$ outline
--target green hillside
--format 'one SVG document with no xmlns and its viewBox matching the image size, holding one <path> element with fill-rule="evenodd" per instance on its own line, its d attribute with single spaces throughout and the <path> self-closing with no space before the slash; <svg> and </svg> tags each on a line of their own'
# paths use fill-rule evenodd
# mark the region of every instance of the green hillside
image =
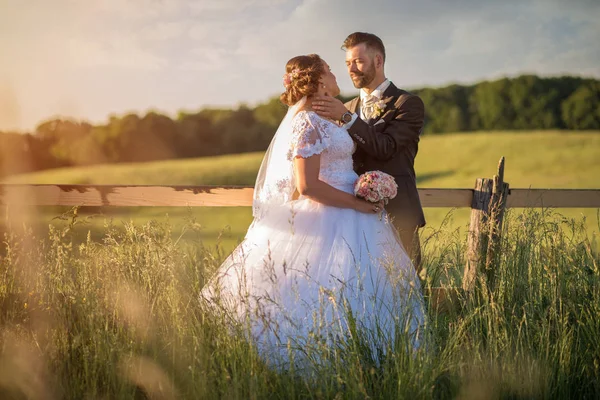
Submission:
<svg viewBox="0 0 600 400">
<path fill-rule="evenodd" d="M 466 133 L 423 137 L 416 165 L 419 187 L 470 188 L 478 177 L 491 177 L 495 172 L 500 156 L 506 157 L 505 180 L 514 188 L 600 188 L 600 132 L 545 131 L 535 132 Z M 262 153 L 249 153 L 226 156 L 132 164 L 121 164 L 51 170 L 11 177 L 4 182 L 12 183 L 111 184 L 200 185 L 252 185 L 261 161 Z M 132 220 L 139 223 L 152 219 L 160 219 L 168 214 L 171 222 L 180 229 L 186 217 L 195 217 L 202 228 L 199 238 L 212 246 L 224 229 L 223 244 L 229 250 L 243 235 L 251 220 L 251 208 L 197 208 L 193 209 L 156 207 L 151 208 L 108 208 L 93 211 L 114 218 L 116 222 Z M 587 216 L 589 230 L 598 231 L 596 210 L 584 209 L 558 210 L 567 217 Z M 426 209 L 429 229 L 436 229 L 451 209 Z M 452 211 L 453 221 L 447 229 L 465 226 L 468 222 L 468 208 Z M 50 219 L 65 209 L 48 207 L 40 209 L 42 226 L 46 226 Z M 95 217 L 89 225 L 79 229 L 101 229 L 104 218 Z"/>
<path fill-rule="evenodd" d="M 18 175 L 7 178 L 4 182 L 11 183 L 41 183 L 86 184 L 127 184 L 180 185 L 252 185 L 261 161 L 262 153 L 246 153 L 241 154 L 193 159 L 186 159 L 140 163 L 128 163 L 101 165 L 85 167 L 52 169 L 29 174 Z"/>
<path fill-rule="evenodd" d="M 490 177 L 494 173 L 499 157 L 506 156 L 506 179 L 512 187 L 599 188 L 600 182 L 600 132 L 549 131 L 531 132 L 489 132 L 423 136 L 416 164 L 420 187 L 471 187 L 476 177 Z M 245 153 L 225 156 L 128 164 L 117 164 L 75 168 L 56 169 L 10 177 L 4 182 L 13 183 L 114 184 L 197 185 L 252 185 L 263 153 Z"/>
</svg>

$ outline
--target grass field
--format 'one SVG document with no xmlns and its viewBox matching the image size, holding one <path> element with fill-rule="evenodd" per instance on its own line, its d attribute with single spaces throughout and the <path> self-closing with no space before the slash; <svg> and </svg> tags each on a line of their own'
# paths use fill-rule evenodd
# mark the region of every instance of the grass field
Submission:
<svg viewBox="0 0 600 400">
<path fill-rule="evenodd" d="M 128 208 L 84 210 L 57 218 L 65 209 L 46 206 L 18 215 L 4 208 L 2 221 L 31 222 L 33 229 L 18 225 L 6 230 L 0 249 L 0 398 L 139 399 L 366 399 L 410 398 L 415 399 L 563 399 L 600 397 L 600 254 L 595 249 L 594 237 L 599 231 L 595 210 L 559 210 L 566 219 L 550 210 L 512 210 L 507 217 L 498 258 L 492 268 L 496 273 L 496 284 L 488 286 L 483 279 L 470 294 L 460 293 L 453 308 L 439 313 L 429 297 L 425 297 L 428 316 L 427 336 L 419 350 L 407 350 L 402 333 L 393 341 L 373 333 L 372 344 L 389 355 L 377 360 L 366 349 L 361 327 L 352 327 L 337 337 L 335 347 L 324 343 L 300 349 L 308 361 L 306 374 L 270 369 L 248 340 L 243 327 L 236 327 L 198 302 L 198 292 L 251 223 L 250 208 Z M 420 187 L 472 187 L 476 177 L 491 177 L 501 156 L 507 159 L 506 179 L 512 187 L 600 188 L 600 133 L 534 132 L 528 133 L 463 134 L 424 138 L 417 163 Z M 252 184 L 262 155 L 249 154 L 207 159 L 69 169 L 12 177 L 9 182 L 198 185 Z M 467 224 L 469 210 L 456 210 L 453 223 L 442 225 L 447 209 L 426 209 L 429 224 L 424 234 L 424 293 L 435 287 L 460 287 L 460 272 L 465 263 L 466 245 L 462 228 Z"/>
<path fill-rule="evenodd" d="M 514 188 L 600 188 L 600 132 L 541 131 L 530 132 L 466 133 L 423 137 L 416 163 L 419 187 L 459 188 L 472 188 L 477 177 L 493 177 L 500 156 L 506 156 L 505 180 Z M 123 164 L 51 170 L 11 177 L 5 182 L 80 184 L 142 184 L 165 185 L 253 185 L 262 156 L 261 152 L 209 158 L 155 162 L 140 164 Z M 243 236 L 252 219 L 250 208 L 166 208 L 162 207 L 144 208 L 95 208 L 88 225 L 81 225 L 76 228 L 83 238 L 89 229 L 93 238 L 100 238 L 105 218 L 113 219 L 116 224 L 127 221 L 140 224 L 152 219 L 164 220 L 167 213 L 176 235 L 180 235 L 186 220 L 193 218 L 203 229 L 193 235 L 183 233 L 184 240 L 200 240 L 209 247 L 219 242 L 227 253 Z M 464 209 L 427 208 L 425 212 L 430 232 L 438 229 L 446 218 L 451 216 L 444 230 L 463 229 L 467 226 L 470 210 Z M 558 211 L 568 218 L 586 218 L 589 232 L 598 232 L 597 209 L 563 209 Z M 53 219 L 67 209 L 54 207 L 39 207 L 36 227 L 43 229 L 51 222 L 60 226 L 60 220 Z"/>
<path fill-rule="evenodd" d="M 490 177 L 496 170 L 497 162 L 501 156 L 507 157 L 506 180 L 514 187 L 533 187 L 600 188 L 600 131 L 581 132 L 565 131 L 524 132 L 466 133 L 424 136 L 421 142 L 416 164 L 420 187 L 472 187 L 476 177 Z M 101 184 L 206 185 L 252 185 L 262 157 L 261 152 L 196 159 L 153 162 L 141 164 L 120 164 L 48 170 L 36 173 L 10 177 L 4 182 L 39 183 Z"/>
<path fill-rule="evenodd" d="M 231 325 L 231 320 L 198 302 L 198 291 L 219 264 L 219 257 L 200 246 L 179 247 L 166 223 L 126 224 L 123 230 L 107 225 L 100 241 L 86 240 L 75 247 L 72 227 L 50 230 L 46 237 L 8 234 L 0 246 L 0 317 L 0 399 L 452 399 L 596 399 L 600 394 L 600 261 L 582 227 L 575 226 L 574 233 L 566 235 L 559 219 L 529 211 L 526 215 L 508 218 L 495 269 L 497 285 L 487 285 L 483 279 L 472 292 L 459 294 L 454 307 L 440 313 L 426 295 L 427 322 L 421 347 L 413 349 L 400 324 L 393 339 L 383 330 L 364 331 L 352 316 L 340 311 L 343 326 L 329 344 L 315 335 L 308 346 L 296 347 L 293 336 L 288 348 L 304 360 L 293 368 L 272 368 L 248 340 L 245 326 Z M 465 241 L 443 234 L 436 245 L 443 250 L 434 256 L 426 245 L 424 292 L 428 293 L 437 276 L 450 276 L 455 265 L 464 265 Z M 454 287 L 459 283 L 450 279 L 442 287 Z"/>
</svg>

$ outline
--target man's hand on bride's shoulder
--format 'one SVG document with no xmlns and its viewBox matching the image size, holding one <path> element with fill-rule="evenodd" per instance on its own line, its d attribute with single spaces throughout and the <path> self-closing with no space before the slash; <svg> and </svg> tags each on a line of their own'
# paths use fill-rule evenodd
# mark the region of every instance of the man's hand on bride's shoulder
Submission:
<svg viewBox="0 0 600 400">
<path fill-rule="evenodd" d="M 344 113 L 348 111 L 344 104 L 338 99 L 334 97 L 328 96 L 317 96 L 313 99 L 312 106 L 313 110 L 322 117 L 334 120 L 339 121 Z"/>
<path fill-rule="evenodd" d="M 377 214 L 381 213 L 384 209 L 385 204 L 384 204 L 383 200 L 377 203 L 372 203 L 367 201 L 360 198 L 356 198 L 355 207 L 354 207 L 357 211 L 369 214 Z"/>
</svg>

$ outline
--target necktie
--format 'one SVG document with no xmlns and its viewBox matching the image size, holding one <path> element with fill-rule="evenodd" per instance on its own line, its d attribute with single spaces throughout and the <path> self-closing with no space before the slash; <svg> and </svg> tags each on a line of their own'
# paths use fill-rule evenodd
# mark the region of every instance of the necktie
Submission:
<svg viewBox="0 0 600 400">
<path fill-rule="evenodd" d="M 374 107 L 375 103 L 379 100 L 376 96 L 371 95 L 367 95 L 362 101 L 361 104 L 361 108 L 363 116 L 363 119 L 366 121 L 370 120 L 373 116 L 374 112 Z"/>
</svg>

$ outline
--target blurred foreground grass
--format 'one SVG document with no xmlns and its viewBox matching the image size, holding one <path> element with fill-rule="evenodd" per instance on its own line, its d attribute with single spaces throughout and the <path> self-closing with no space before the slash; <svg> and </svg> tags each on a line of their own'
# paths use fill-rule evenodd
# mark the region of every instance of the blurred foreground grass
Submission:
<svg viewBox="0 0 600 400">
<path fill-rule="evenodd" d="M 445 313 L 438 313 L 429 305 L 428 340 L 415 353 L 375 335 L 375 344 L 390 354 L 379 364 L 362 351 L 360 335 L 349 331 L 336 347 L 323 346 L 307 349 L 309 359 L 321 361 L 307 366 L 309 372 L 299 375 L 292 370 L 274 370 L 268 367 L 245 337 L 243 327 L 233 328 L 225 317 L 203 308 L 198 301 L 198 292 L 226 255 L 217 247 L 209 251 L 200 239 L 181 245 L 176 238 L 181 230 L 195 236 L 199 228 L 193 220 L 164 222 L 126 223 L 118 230 L 109 222 L 95 233 L 100 237 L 80 241 L 80 216 L 66 217 L 63 227 L 40 232 L 30 228 L 21 233 L 9 230 L 5 235 L 0 252 L 0 398 L 65 399 L 127 399 L 136 398 L 171 399 L 270 399 L 336 398 L 345 399 L 560 398 L 597 398 L 600 394 L 600 256 L 593 249 L 593 239 L 580 221 L 567 221 L 558 214 L 528 210 L 523 214 L 508 214 L 500 258 L 495 266 L 498 285 L 489 288 L 482 281 L 470 295 L 458 295 L 455 306 Z M 426 294 L 431 286 L 457 287 L 464 260 L 465 241 L 453 230 L 443 229 L 423 235 L 426 274 L 423 283 Z"/>
</svg>

